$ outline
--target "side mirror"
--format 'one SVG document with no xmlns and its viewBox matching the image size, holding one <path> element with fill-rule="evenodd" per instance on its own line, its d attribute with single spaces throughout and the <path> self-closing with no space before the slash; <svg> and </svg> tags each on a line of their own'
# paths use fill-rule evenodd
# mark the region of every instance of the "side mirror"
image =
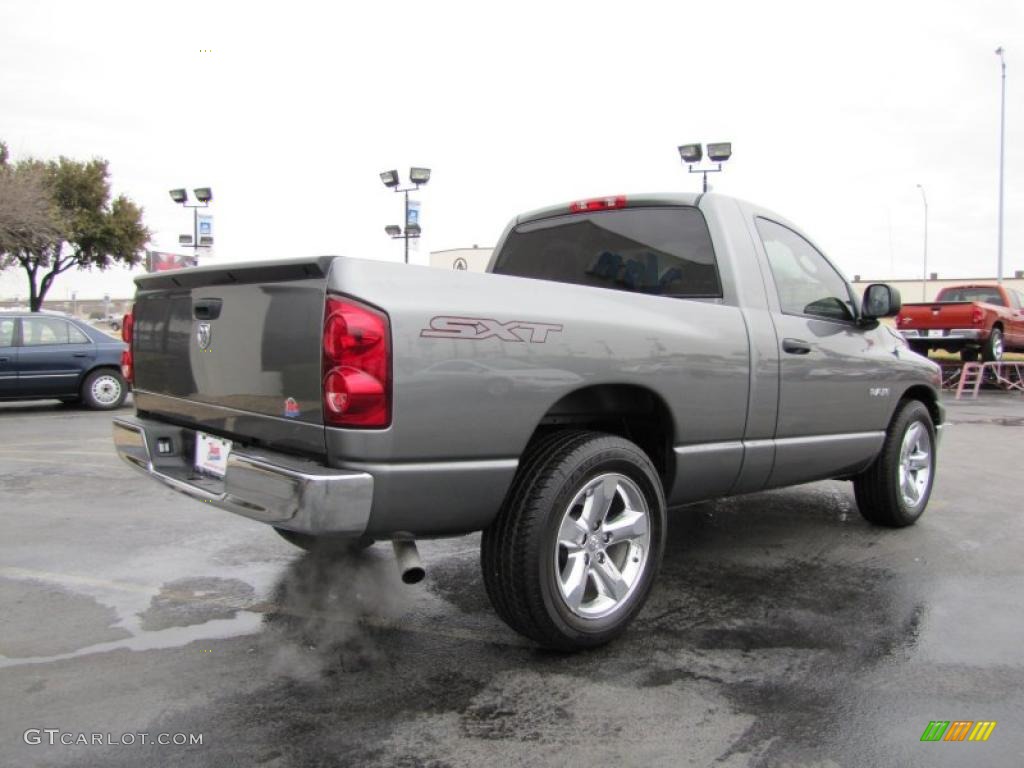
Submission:
<svg viewBox="0 0 1024 768">
<path fill-rule="evenodd" d="M 897 315 L 902 307 L 902 303 L 899 291 L 886 284 L 880 283 L 868 285 L 864 292 L 861 315 L 862 319 L 868 321 L 883 317 L 891 317 Z"/>
</svg>

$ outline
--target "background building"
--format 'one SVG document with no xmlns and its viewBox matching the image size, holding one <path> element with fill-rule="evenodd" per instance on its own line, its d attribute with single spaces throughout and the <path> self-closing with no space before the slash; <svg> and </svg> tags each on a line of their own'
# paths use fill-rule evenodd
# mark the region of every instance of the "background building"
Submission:
<svg viewBox="0 0 1024 768">
<path fill-rule="evenodd" d="M 430 252 L 430 266 L 445 269 L 458 269 L 479 272 L 485 271 L 494 248 L 474 246 L 470 248 L 461 248 Z"/>
<path fill-rule="evenodd" d="M 936 276 L 926 281 L 920 279 L 910 280 L 863 279 L 858 275 L 854 275 L 852 283 L 858 293 L 862 294 L 865 287 L 870 283 L 884 282 L 898 289 L 904 303 L 922 302 L 933 301 L 939 292 L 944 288 L 950 286 L 972 284 L 994 285 L 998 282 L 995 277 L 944 278 L 940 279 Z M 1004 278 L 1003 283 L 1007 288 L 1014 288 L 1019 291 L 1024 291 L 1024 271 L 1017 271 L 1013 278 Z"/>
</svg>

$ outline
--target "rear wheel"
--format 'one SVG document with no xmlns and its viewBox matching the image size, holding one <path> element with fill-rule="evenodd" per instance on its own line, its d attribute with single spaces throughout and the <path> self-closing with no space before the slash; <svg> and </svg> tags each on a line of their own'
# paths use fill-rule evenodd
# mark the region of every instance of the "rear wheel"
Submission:
<svg viewBox="0 0 1024 768">
<path fill-rule="evenodd" d="M 330 555 L 345 555 L 361 552 L 374 544 L 376 540 L 367 536 L 356 537 L 316 536 L 275 527 L 274 530 L 283 538 L 290 543 L 307 551 Z"/>
<path fill-rule="evenodd" d="M 1002 331 L 997 327 L 992 329 L 987 340 L 983 343 L 981 352 L 983 360 L 987 362 L 997 362 L 1002 359 L 1004 348 Z"/>
<path fill-rule="evenodd" d="M 486 590 L 499 616 L 515 630 L 549 648 L 575 650 L 604 644 L 618 636 L 641 609 L 651 589 L 663 553 L 666 511 L 661 482 L 649 459 L 638 446 L 621 438 L 597 432 L 559 432 L 537 442 L 527 453 L 503 507 L 482 537 L 481 562 Z"/>
<path fill-rule="evenodd" d="M 127 393 L 126 383 L 120 372 L 113 369 L 102 368 L 92 372 L 86 378 L 82 385 L 81 394 L 82 400 L 89 408 L 101 410 L 111 410 L 120 407 L 123 403 Z"/>
<path fill-rule="evenodd" d="M 854 479 L 854 491 L 858 507 L 863 517 L 871 523 L 891 527 L 903 527 L 911 525 L 923 514 L 929 500 L 935 474 L 935 430 L 930 413 L 924 404 L 916 400 L 906 400 L 898 409 L 887 431 L 882 450 L 868 469 Z"/>
</svg>

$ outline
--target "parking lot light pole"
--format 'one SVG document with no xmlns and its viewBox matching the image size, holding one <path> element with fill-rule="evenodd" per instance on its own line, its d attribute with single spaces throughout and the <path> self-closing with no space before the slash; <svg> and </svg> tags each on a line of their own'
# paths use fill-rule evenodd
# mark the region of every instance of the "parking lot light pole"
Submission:
<svg viewBox="0 0 1024 768">
<path fill-rule="evenodd" d="M 431 173 L 431 169 L 419 167 L 411 167 L 409 175 L 412 186 L 403 188 L 399 186 L 400 182 L 397 170 L 387 171 L 380 173 L 381 182 L 387 187 L 404 194 L 404 230 L 396 225 L 386 225 L 385 233 L 393 239 L 404 239 L 404 263 L 409 264 L 409 240 L 419 238 L 421 234 L 421 229 L 418 222 L 409 224 L 409 192 L 416 190 L 429 181 Z"/>
<path fill-rule="evenodd" d="M 1005 107 L 1006 85 L 1006 64 L 1004 54 L 1004 50 L 1001 46 L 994 52 L 999 56 L 1001 65 L 1001 100 L 1000 133 L 999 187 L 997 266 L 997 282 L 1001 285 L 1003 278 L 1003 233 L 1004 211 L 1004 173 L 1005 151 Z"/>
<path fill-rule="evenodd" d="M 703 158 L 703 146 L 699 143 L 678 146 L 678 152 L 683 163 L 687 164 L 689 173 L 703 173 L 703 192 L 707 193 L 709 189 L 707 174 L 721 172 L 723 168 L 723 163 L 729 160 L 731 156 L 731 142 L 707 143 L 707 155 L 709 160 L 717 164 L 716 168 L 695 168 L 694 164 L 699 163 Z"/>
<path fill-rule="evenodd" d="M 926 295 L 926 291 L 928 272 L 928 203 L 924 187 L 920 184 L 916 184 L 917 187 L 920 191 L 924 207 L 924 238 L 923 261 L 922 296 L 922 301 L 927 301 Z"/>
<path fill-rule="evenodd" d="M 185 242 L 189 235 L 183 235 L 179 237 L 179 245 L 193 248 L 194 255 L 198 255 L 198 248 L 201 247 L 198 229 L 198 209 L 208 207 L 212 199 L 212 189 L 207 187 L 193 189 L 193 193 L 198 201 L 197 205 L 188 203 L 188 194 L 184 188 L 170 190 L 169 194 L 174 202 L 181 204 L 185 208 L 193 208 L 193 221 L 194 229 L 191 243 Z M 213 243 L 203 243 L 204 247 Z M 212 240 L 212 236 L 207 239 Z"/>
</svg>

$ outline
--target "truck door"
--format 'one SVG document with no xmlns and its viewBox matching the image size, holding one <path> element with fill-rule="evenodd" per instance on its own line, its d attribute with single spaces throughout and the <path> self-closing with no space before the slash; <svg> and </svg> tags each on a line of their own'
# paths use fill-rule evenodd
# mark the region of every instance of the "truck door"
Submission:
<svg viewBox="0 0 1024 768">
<path fill-rule="evenodd" d="M 844 278 L 808 240 L 789 227 L 760 216 L 755 221 L 774 286 L 768 293 L 780 343 L 780 387 L 775 461 L 768 485 L 779 486 L 831 477 L 860 469 L 877 451 L 881 443 L 887 410 L 886 359 L 892 360 L 890 349 L 885 349 L 880 329 L 869 330 L 857 324 L 854 296 Z"/>
<path fill-rule="evenodd" d="M 1006 290 L 1009 301 L 1009 307 L 1011 315 L 1008 325 L 1006 339 L 1007 345 L 1018 351 L 1024 348 L 1024 299 L 1017 290 L 1011 288 Z"/>
</svg>

